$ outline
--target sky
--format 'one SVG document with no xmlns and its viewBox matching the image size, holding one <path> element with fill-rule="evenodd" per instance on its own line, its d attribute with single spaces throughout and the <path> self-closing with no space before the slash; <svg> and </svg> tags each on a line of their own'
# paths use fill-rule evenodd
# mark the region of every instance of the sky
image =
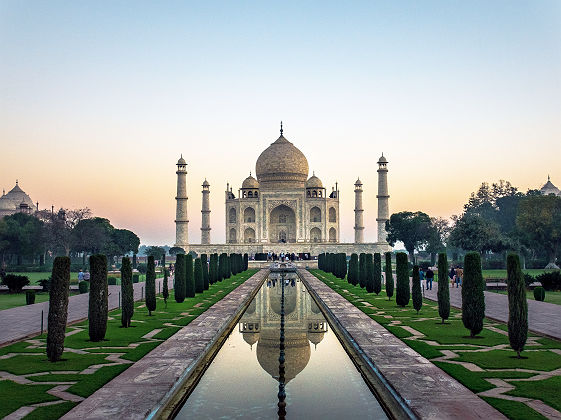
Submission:
<svg viewBox="0 0 561 420">
<path fill-rule="evenodd" d="M 213 243 L 224 243 L 224 192 L 227 181 L 237 190 L 262 151 L 279 136 L 279 121 L 284 121 L 284 135 L 306 155 L 310 167 L 329 190 L 337 181 L 341 192 L 341 241 L 353 242 L 354 208 L 353 184 L 359 175 L 364 185 L 365 241 L 376 241 L 376 162 L 383 151 L 389 162 L 390 211 L 423 211 L 432 216 L 448 217 L 460 213 L 471 192 L 485 181 L 508 180 L 522 191 L 542 187 L 550 174 L 552 182 L 561 188 L 561 1 L 546 1 L 328 1 L 288 2 L 0 1 L 0 188 L 11 189 L 16 181 L 43 208 L 91 208 L 95 215 L 108 218 L 114 226 L 135 231 L 144 244 L 172 245 L 175 239 L 176 161 L 182 153 L 188 164 L 189 241 L 200 244 L 201 185 L 206 176 L 211 185 L 211 235 Z"/>
</svg>

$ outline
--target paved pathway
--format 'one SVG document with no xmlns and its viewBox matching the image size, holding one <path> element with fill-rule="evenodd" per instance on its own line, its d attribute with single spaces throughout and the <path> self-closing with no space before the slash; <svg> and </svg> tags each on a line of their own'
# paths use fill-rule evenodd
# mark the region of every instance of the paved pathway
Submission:
<svg viewBox="0 0 561 420">
<path fill-rule="evenodd" d="M 541 302 L 529 299 L 528 301 L 528 312 L 529 330 L 556 339 L 561 340 L 561 322 L 558 321 L 561 319 L 561 305 L 558 305 L 545 302 Z M 486 316 L 499 321 L 508 322 L 508 295 L 485 291 Z M 457 308 L 461 308 L 461 288 L 450 287 L 450 301 L 451 305 Z M 424 290 L 424 296 L 431 300 L 437 301 L 437 293 L 438 283 L 433 283 L 432 290 Z"/>
<path fill-rule="evenodd" d="M 0 346 L 39 334 L 41 329 L 41 313 L 43 310 L 44 322 L 44 331 L 46 331 L 49 306 L 48 301 L 31 305 L 25 305 L 0 311 Z M 87 318 L 88 314 L 88 307 L 89 293 L 77 295 L 69 297 L 68 316 L 68 323 L 73 323 Z M 109 310 L 119 307 L 119 294 L 121 289 L 121 285 L 108 285 L 109 295 L 108 300 Z M 136 302 L 143 297 L 145 289 L 145 282 L 140 283 L 134 283 L 134 296 Z M 163 286 L 163 278 L 156 279 L 156 292 L 160 291 Z M 171 290 L 173 283 L 171 277 L 168 284 Z"/>
<path fill-rule="evenodd" d="M 174 396 L 179 385 L 191 379 L 202 367 L 206 360 L 206 355 L 223 333 L 227 334 L 235 317 L 247 304 L 268 274 L 270 270 L 261 270 L 238 287 L 136 363 L 67 413 L 62 419 L 131 419 L 162 418 L 167 416 L 157 411 Z"/>
<path fill-rule="evenodd" d="M 422 419 L 505 419 L 502 414 L 425 358 L 420 355 L 343 297 L 305 270 L 298 270 L 301 276 L 325 304 L 337 320 L 348 332 L 356 344 L 375 367 L 405 401 L 415 415 Z"/>
</svg>

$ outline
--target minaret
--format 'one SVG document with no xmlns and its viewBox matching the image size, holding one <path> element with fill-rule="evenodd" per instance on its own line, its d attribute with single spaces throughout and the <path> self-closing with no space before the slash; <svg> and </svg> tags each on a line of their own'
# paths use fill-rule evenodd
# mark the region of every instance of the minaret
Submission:
<svg viewBox="0 0 561 420">
<path fill-rule="evenodd" d="M 362 183 L 359 178 L 355 183 L 355 211 L 355 224 L 354 228 L 355 232 L 355 243 L 363 243 L 363 232 L 364 228 L 363 223 L 362 193 Z"/>
<path fill-rule="evenodd" d="M 377 171 L 378 173 L 378 195 L 376 196 L 378 200 L 378 216 L 377 218 L 378 242 L 386 243 L 387 233 L 385 229 L 385 224 L 388 219 L 389 221 L 389 200 L 387 178 L 387 173 L 388 171 L 387 166 L 388 160 L 382 155 L 379 159 L 378 163 L 379 167 Z"/>
<path fill-rule="evenodd" d="M 210 185 L 205 177 L 205 179 L 202 185 L 203 188 L 202 193 L 202 208 L 201 213 L 202 213 L 201 236 L 201 244 L 206 245 L 210 244 L 210 229 L 211 231 L 210 222 L 210 210 L 209 197 L 210 191 L 209 189 Z"/>
<path fill-rule="evenodd" d="M 186 163 L 181 154 L 181 156 L 177 163 L 177 185 L 176 208 L 176 218 L 175 222 L 176 226 L 176 241 L 175 246 L 183 248 L 188 253 L 188 224 L 187 201 L 188 199 L 186 191 Z"/>
</svg>

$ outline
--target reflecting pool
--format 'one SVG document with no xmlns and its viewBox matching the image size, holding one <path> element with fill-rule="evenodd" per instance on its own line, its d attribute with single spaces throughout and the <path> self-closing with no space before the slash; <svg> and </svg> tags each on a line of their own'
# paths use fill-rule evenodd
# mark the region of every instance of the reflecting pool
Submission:
<svg viewBox="0 0 561 420">
<path fill-rule="evenodd" d="M 367 418 L 372 419 L 387 418 L 383 410 L 334 334 L 311 296 L 295 274 L 285 276 L 285 368 L 284 379 L 286 395 L 286 418 L 291 419 L 305 418 L 309 420 L 314 419 Z M 279 365 L 279 348 L 282 288 L 280 275 L 271 274 L 253 300 L 176 417 L 182 419 L 250 418 L 255 419 L 269 419 L 278 417 Z"/>
</svg>

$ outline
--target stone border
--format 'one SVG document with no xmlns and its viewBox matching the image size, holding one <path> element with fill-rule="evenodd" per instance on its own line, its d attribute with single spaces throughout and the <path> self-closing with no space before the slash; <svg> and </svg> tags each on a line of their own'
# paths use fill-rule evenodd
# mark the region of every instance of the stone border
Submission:
<svg viewBox="0 0 561 420">
<path fill-rule="evenodd" d="M 335 326 L 339 325 L 344 329 L 350 340 L 345 347 L 355 351 L 361 361 L 360 366 L 366 368 L 366 375 L 374 378 L 381 377 L 389 385 L 388 389 L 396 392 L 408 407 L 414 417 L 430 419 L 460 418 L 465 419 L 505 419 L 506 417 L 425 358 L 420 355 L 351 303 L 307 271 L 299 269 L 298 273 L 311 294 L 317 298 L 326 317 L 335 319 Z M 396 413 L 392 411 L 396 404 L 388 406 L 393 415 L 407 415 L 407 409 Z M 384 402 L 390 395 L 380 387 L 380 396 Z"/>
<path fill-rule="evenodd" d="M 168 418 L 174 413 L 185 399 L 191 387 L 195 385 L 241 315 L 269 273 L 262 269 L 167 340 L 129 368 L 64 415 L 61 419 L 105 419 L 113 417 L 123 419 Z"/>
</svg>

